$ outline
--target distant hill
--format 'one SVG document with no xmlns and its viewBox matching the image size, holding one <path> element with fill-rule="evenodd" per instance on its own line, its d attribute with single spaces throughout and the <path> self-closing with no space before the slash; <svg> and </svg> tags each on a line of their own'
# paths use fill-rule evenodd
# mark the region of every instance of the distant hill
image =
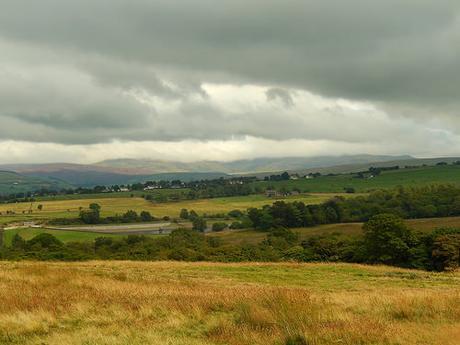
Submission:
<svg viewBox="0 0 460 345">
<path fill-rule="evenodd" d="M 207 161 L 187 163 L 152 160 L 121 159 L 105 161 L 95 164 L 84 165 L 63 163 L 43 164 L 29 164 L 7 165 L 0 166 L 0 170 L 13 171 L 36 182 L 34 185 L 76 187 L 92 187 L 96 185 L 115 185 L 130 184 L 139 182 L 177 179 L 185 181 L 211 179 L 232 175 L 246 175 L 262 177 L 286 171 L 303 175 L 315 172 L 319 172 L 323 174 L 334 173 L 347 173 L 368 170 L 371 166 L 375 167 L 398 166 L 402 167 L 409 166 L 434 165 L 440 162 L 451 163 L 460 159 L 459 157 L 419 159 L 408 156 L 349 155 L 349 156 L 294 157 L 282 158 L 262 158 L 229 162 L 221 162 Z M 19 184 L 7 185 L 6 190 L 19 190 Z M 22 185 L 26 191 L 27 183 Z"/>
<path fill-rule="evenodd" d="M 36 191 L 42 189 L 52 189 L 52 190 L 68 188 L 72 187 L 71 185 L 63 181 L 47 177 L 42 178 L 36 177 L 27 176 L 13 172 L 7 171 L 0 171 L 0 195 L 7 195 L 20 193 L 24 193 Z"/>
<path fill-rule="evenodd" d="M 406 155 L 400 156 L 357 155 L 346 155 L 344 156 L 295 157 L 279 158 L 259 158 L 248 160 L 240 160 L 228 162 L 203 161 L 188 163 L 170 161 L 125 159 L 109 160 L 94 164 L 100 169 L 113 169 L 112 171 L 143 174 L 169 172 L 222 172 L 230 174 L 240 174 L 264 172 L 291 171 L 319 167 L 327 167 L 345 164 L 364 164 L 374 162 L 379 162 L 399 160 L 410 160 L 415 158 Z"/>
<path fill-rule="evenodd" d="M 173 180 L 180 180 L 186 182 L 197 180 L 213 179 L 228 176 L 227 174 L 210 172 L 198 173 L 190 173 L 186 172 L 182 173 L 167 173 L 143 175 L 133 175 L 99 171 L 83 171 L 63 169 L 65 170 L 47 171 L 49 172 L 37 171 L 33 172 L 33 171 L 24 173 L 25 176 L 45 178 L 51 178 L 63 180 L 76 187 L 93 187 L 97 185 L 123 185 L 137 183 L 142 183 L 148 181 Z"/>
<path fill-rule="evenodd" d="M 365 171 L 372 167 L 390 167 L 397 166 L 401 168 L 421 166 L 425 165 L 428 166 L 433 166 L 439 163 L 444 162 L 450 164 L 460 161 L 460 157 L 441 157 L 439 158 L 412 158 L 383 161 L 377 161 L 366 163 L 360 163 L 331 166 L 323 166 L 304 169 L 280 170 L 276 172 L 270 171 L 246 174 L 249 176 L 256 176 L 260 178 L 274 174 L 278 174 L 287 171 L 292 174 L 306 175 L 310 173 L 333 174 L 344 174 L 356 172 Z"/>
<path fill-rule="evenodd" d="M 289 191 L 296 190 L 303 192 L 339 193 L 349 189 L 359 192 L 369 192 L 374 190 L 398 188 L 398 186 L 411 187 L 419 187 L 439 184 L 460 185 L 460 165 L 448 164 L 450 165 L 428 166 L 413 168 L 405 168 L 383 171 L 380 174 L 374 175 L 370 173 L 362 175 L 360 178 L 358 174 L 352 174 L 324 175 L 310 179 L 303 178 L 280 181 L 258 181 L 253 183 L 254 187 L 258 186 L 262 190 L 268 188 L 280 191 L 285 190 Z"/>
</svg>

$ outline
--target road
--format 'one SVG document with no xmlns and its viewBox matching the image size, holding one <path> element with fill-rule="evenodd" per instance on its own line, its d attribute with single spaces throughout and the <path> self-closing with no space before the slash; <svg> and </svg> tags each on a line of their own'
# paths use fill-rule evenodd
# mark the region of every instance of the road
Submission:
<svg viewBox="0 0 460 345">
<path fill-rule="evenodd" d="M 88 232 L 110 234 L 124 234 L 122 235 L 131 234 L 168 234 L 172 231 L 180 227 L 187 227 L 191 226 L 187 223 L 178 223 L 164 222 L 158 223 L 146 223 L 106 225 L 80 226 L 66 226 L 54 227 L 46 226 L 45 229 L 71 231 Z"/>
</svg>

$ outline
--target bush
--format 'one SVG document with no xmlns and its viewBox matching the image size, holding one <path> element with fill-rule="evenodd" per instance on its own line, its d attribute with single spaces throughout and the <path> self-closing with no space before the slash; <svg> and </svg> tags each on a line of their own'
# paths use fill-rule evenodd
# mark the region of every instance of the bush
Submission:
<svg viewBox="0 0 460 345">
<path fill-rule="evenodd" d="M 57 239 L 57 238 L 50 234 L 46 233 L 41 233 L 30 240 L 26 242 L 27 247 L 33 247 L 38 245 L 42 248 L 46 248 L 61 247 L 63 246 L 63 243 Z"/>
<path fill-rule="evenodd" d="M 234 221 L 236 222 L 232 222 L 229 228 L 232 229 L 243 229 L 243 224 L 242 222 Z"/>
<path fill-rule="evenodd" d="M 212 231 L 216 232 L 221 231 L 222 231 L 228 227 L 227 223 L 223 222 L 217 222 L 212 225 Z"/>
<path fill-rule="evenodd" d="M 88 224 L 96 224 L 100 223 L 100 212 L 92 209 L 89 210 L 81 210 L 79 216 L 80 219 L 83 223 Z"/>
<path fill-rule="evenodd" d="M 233 210 L 229 212 L 228 211 L 228 216 L 235 218 L 239 218 L 243 216 L 244 215 L 242 211 L 235 209 L 237 210 Z"/>
<path fill-rule="evenodd" d="M 146 211 L 142 211 L 140 214 L 141 221 L 146 222 L 152 221 L 154 219 L 153 216 L 149 213 L 151 212 Z"/>
<path fill-rule="evenodd" d="M 189 213 L 187 209 L 181 209 L 180 214 L 180 218 L 183 219 L 189 219 Z"/>
<path fill-rule="evenodd" d="M 136 222 L 140 220 L 139 216 L 138 215 L 135 211 L 131 210 L 128 210 L 122 217 L 122 221 L 126 223 Z"/>
<path fill-rule="evenodd" d="M 207 223 L 205 219 L 201 217 L 195 217 L 192 222 L 193 226 L 193 230 L 195 230 L 203 232 L 205 231 L 207 227 Z"/>
<path fill-rule="evenodd" d="M 192 220 L 192 221 L 197 218 L 199 217 L 197 213 L 193 210 L 192 209 L 189 213 L 189 217 L 188 219 Z"/>
<path fill-rule="evenodd" d="M 460 265 L 460 234 L 450 234 L 446 235 L 438 236 L 435 240 L 433 244 L 432 254 L 433 264 L 434 268 L 439 271 L 452 270 L 457 269 Z"/>
<path fill-rule="evenodd" d="M 351 187 L 345 187 L 344 189 L 345 193 L 351 194 L 355 193 L 355 188 Z"/>
</svg>

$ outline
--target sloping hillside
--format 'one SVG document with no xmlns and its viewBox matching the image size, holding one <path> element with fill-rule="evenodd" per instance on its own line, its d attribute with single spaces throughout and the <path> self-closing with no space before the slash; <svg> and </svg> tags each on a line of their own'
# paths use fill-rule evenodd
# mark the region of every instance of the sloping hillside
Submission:
<svg viewBox="0 0 460 345">
<path fill-rule="evenodd" d="M 351 188 L 358 192 L 367 192 L 380 189 L 391 189 L 399 186 L 410 187 L 414 187 L 427 186 L 435 184 L 460 184 L 460 165 L 443 165 L 441 166 L 430 166 L 384 171 L 380 174 L 375 176 L 369 173 L 361 177 L 357 174 L 343 174 L 331 176 L 324 175 L 319 177 L 308 179 L 302 177 L 297 180 L 275 181 L 260 181 L 253 184 L 261 189 L 291 190 L 297 189 L 303 192 L 326 192 L 330 193 L 339 192 L 343 192 L 345 188 Z"/>
<path fill-rule="evenodd" d="M 154 160 L 120 159 L 103 161 L 94 165 L 101 169 L 105 169 L 110 168 L 120 172 L 131 173 L 135 172 L 145 174 L 167 172 L 221 172 L 237 174 L 243 173 L 271 172 L 275 171 L 298 170 L 311 168 L 335 166 L 345 164 L 365 164 L 375 162 L 381 162 L 399 160 L 412 160 L 413 158 L 409 156 L 350 155 L 342 156 L 295 157 L 273 158 L 259 158 L 247 160 L 240 160 L 228 162 L 204 161 L 186 163 L 182 162 Z"/>
<path fill-rule="evenodd" d="M 36 191 L 42 189 L 49 189 L 56 190 L 73 187 L 67 183 L 60 180 L 48 178 L 43 178 L 33 177 L 27 176 L 13 172 L 5 171 L 0 171 L 0 195 L 6 195 Z"/>
</svg>

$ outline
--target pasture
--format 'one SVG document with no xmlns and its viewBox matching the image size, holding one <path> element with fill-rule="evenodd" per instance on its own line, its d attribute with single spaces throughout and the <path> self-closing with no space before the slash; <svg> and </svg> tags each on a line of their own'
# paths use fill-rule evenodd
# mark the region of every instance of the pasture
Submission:
<svg viewBox="0 0 460 345">
<path fill-rule="evenodd" d="M 123 213 L 129 210 L 133 210 L 137 212 L 148 211 L 156 217 L 170 216 L 175 218 L 178 217 L 181 209 L 195 210 L 199 214 L 207 214 L 209 215 L 228 212 L 235 209 L 245 210 L 250 207 L 260 207 L 278 200 L 295 201 L 302 201 L 308 204 L 321 203 L 338 194 L 322 193 L 304 195 L 292 196 L 284 198 L 268 198 L 264 195 L 252 195 L 240 197 L 233 197 L 209 199 L 189 200 L 185 201 L 161 203 L 151 202 L 139 197 L 127 197 L 83 199 L 76 199 L 49 201 L 42 201 L 30 203 L 0 204 L 0 224 L 15 221 L 40 220 L 47 220 L 55 218 L 75 218 L 79 216 L 80 208 L 88 208 L 90 203 L 97 203 L 102 206 L 101 215 L 105 217 Z M 15 215 L 7 215 L 7 211 L 13 211 Z M 38 209 L 38 205 L 43 205 L 42 211 Z M 32 213 L 28 213 L 31 209 Z"/>
<path fill-rule="evenodd" d="M 110 199 L 119 198 L 142 197 L 146 195 L 152 195 L 153 197 L 162 196 L 170 196 L 183 194 L 188 192 L 190 190 L 186 188 L 179 189 L 159 189 L 148 191 L 136 191 L 122 192 L 100 193 L 76 194 L 62 194 L 39 197 L 34 198 L 38 201 L 48 201 L 71 200 L 96 199 L 108 198 Z"/>
<path fill-rule="evenodd" d="M 10 246 L 13 237 L 17 234 L 21 236 L 24 240 L 29 240 L 38 235 L 42 233 L 46 233 L 50 234 L 54 236 L 58 239 L 63 242 L 76 242 L 93 241 L 97 238 L 102 236 L 107 237 L 115 237 L 120 235 L 107 234 L 103 234 L 92 232 L 68 231 L 60 230 L 56 230 L 37 228 L 18 228 L 4 231 L 4 243 L 6 246 Z"/>
<path fill-rule="evenodd" d="M 273 188 L 278 190 L 283 189 L 291 190 L 297 188 L 304 192 L 326 192 L 330 193 L 337 192 L 343 192 L 345 188 L 354 188 L 356 192 L 368 192 L 374 190 L 395 188 L 399 186 L 410 187 L 417 187 L 438 184 L 460 184 L 460 165 L 449 165 L 447 166 L 434 166 L 387 171 L 383 171 L 380 175 L 372 178 L 356 178 L 356 174 L 346 174 L 334 176 L 322 176 L 317 178 L 309 179 L 301 178 L 297 180 L 279 181 L 264 181 L 254 182 L 254 186 L 258 186 L 261 188 Z"/>
<path fill-rule="evenodd" d="M 7 345 L 47 344 L 52 345 L 138 345 L 142 344 L 197 345 L 262 345 L 315 344 L 373 345 L 404 344 L 457 345 L 460 335 L 460 273 L 433 273 L 380 266 L 368 266 L 344 264 L 234 264 L 155 262 L 106 262 L 67 263 L 0 262 L 0 343 Z"/>
</svg>

